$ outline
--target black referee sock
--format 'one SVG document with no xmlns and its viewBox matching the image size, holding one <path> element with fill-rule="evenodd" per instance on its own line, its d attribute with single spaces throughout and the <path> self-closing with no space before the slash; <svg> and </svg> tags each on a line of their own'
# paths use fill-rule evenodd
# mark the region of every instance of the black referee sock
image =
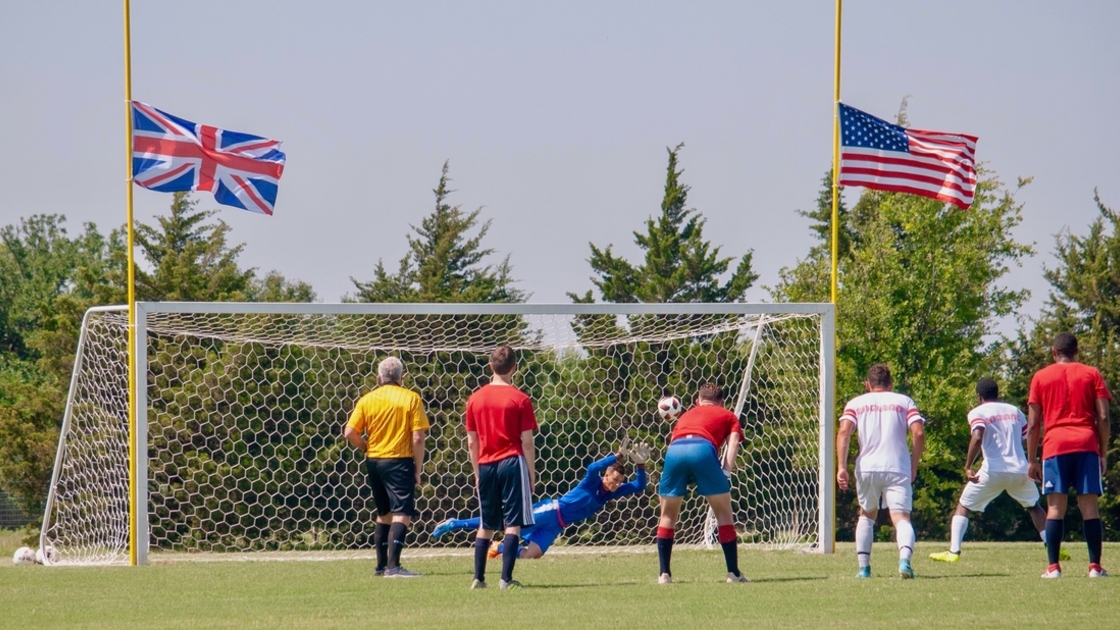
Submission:
<svg viewBox="0 0 1120 630">
<path fill-rule="evenodd" d="M 491 539 L 476 538 L 475 543 L 475 560 L 474 558 L 475 574 L 474 579 L 484 583 L 485 575 L 487 559 L 487 554 L 491 545 Z"/>
<path fill-rule="evenodd" d="M 387 560 L 388 539 L 390 530 L 390 524 L 377 523 L 375 528 L 374 537 L 374 544 L 376 555 L 376 570 L 381 571 L 386 568 Z"/>
<path fill-rule="evenodd" d="M 1083 520 L 1083 531 L 1086 541 L 1088 549 L 1089 561 L 1092 564 L 1100 564 L 1102 549 L 1103 529 L 1103 525 L 1100 518 Z"/>
<path fill-rule="evenodd" d="M 1045 528 L 1046 536 L 1046 545 L 1049 563 L 1051 565 L 1059 564 L 1060 552 L 1061 545 L 1064 534 L 1064 521 L 1061 519 L 1047 519 Z"/>
<path fill-rule="evenodd" d="M 389 531 L 388 568 L 396 568 L 400 566 L 400 558 L 407 532 L 407 524 L 395 522 L 390 527 Z"/>
<path fill-rule="evenodd" d="M 512 574 L 520 549 L 519 545 L 520 539 L 519 535 L 506 534 L 503 538 L 502 563 L 502 572 L 501 579 L 507 583 L 512 581 Z"/>
</svg>

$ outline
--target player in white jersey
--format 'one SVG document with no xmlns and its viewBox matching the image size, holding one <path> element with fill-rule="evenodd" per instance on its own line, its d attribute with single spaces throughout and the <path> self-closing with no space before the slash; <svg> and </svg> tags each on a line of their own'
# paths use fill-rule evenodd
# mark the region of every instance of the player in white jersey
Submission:
<svg viewBox="0 0 1120 630">
<path fill-rule="evenodd" d="M 848 490 L 850 482 L 847 464 L 851 433 L 857 430 L 859 441 L 859 454 L 856 460 L 855 477 L 860 513 L 855 535 L 859 571 L 856 578 L 871 578 L 870 561 L 875 522 L 881 502 L 887 507 L 895 530 L 899 554 L 899 575 L 905 579 L 914 578 L 914 573 L 910 563 L 916 538 L 910 519 L 912 508 L 912 485 L 924 447 L 924 421 L 913 400 L 907 396 L 891 391 L 893 383 L 888 366 L 877 364 L 870 368 L 865 385 L 869 392 L 850 400 L 841 416 L 837 440 L 838 484 L 841 490 Z M 907 443 L 908 433 L 912 443 L 913 455 Z"/>
<path fill-rule="evenodd" d="M 931 559 L 946 562 L 956 562 L 960 559 L 961 545 L 969 522 L 968 515 L 970 511 L 983 512 L 987 505 L 1004 491 L 1028 510 L 1035 527 L 1045 543 L 1046 511 L 1038 505 L 1039 493 L 1037 486 L 1028 478 L 1028 463 L 1024 453 L 1023 443 L 1027 430 L 1027 419 L 1019 409 L 1012 405 L 1000 402 L 998 384 L 991 378 L 981 378 L 975 388 L 981 404 L 968 413 L 971 437 L 965 464 L 965 474 L 968 481 L 963 490 L 951 521 L 951 537 L 949 551 L 930 554 Z M 973 471 L 973 465 L 981 452 L 984 460 L 978 472 Z"/>
</svg>

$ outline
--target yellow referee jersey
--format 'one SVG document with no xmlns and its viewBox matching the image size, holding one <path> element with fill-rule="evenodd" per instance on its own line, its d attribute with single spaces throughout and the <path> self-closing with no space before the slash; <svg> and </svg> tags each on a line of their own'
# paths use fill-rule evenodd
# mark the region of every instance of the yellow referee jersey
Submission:
<svg viewBox="0 0 1120 630">
<path fill-rule="evenodd" d="M 422 401 L 417 393 L 393 384 L 385 384 L 362 396 L 348 420 L 347 426 L 367 436 L 367 458 L 387 459 L 396 458 L 409 458 L 413 456 L 411 435 L 413 431 L 430 429 L 430 424 L 424 413 Z"/>
</svg>

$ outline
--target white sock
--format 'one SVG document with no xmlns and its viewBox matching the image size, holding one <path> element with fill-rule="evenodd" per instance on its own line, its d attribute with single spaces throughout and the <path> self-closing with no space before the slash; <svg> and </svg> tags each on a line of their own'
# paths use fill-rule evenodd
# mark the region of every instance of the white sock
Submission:
<svg viewBox="0 0 1120 630">
<path fill-rule="evenodd" d="M 896 539 L 899 550 L 899 554 L 900 560 L 910 560 L 916 540 L 915 532 L 909 520 L 902 520 L 896 526 Z"/>
<path fill-rule="evenodd" d="M 860 568 L 868 567 L 870 563 L 870 556 L 874 534 L 874 521 L 866 517 L 861 516 L 858 521 L 855 534 L 857 556 Z"/>
<path fill-rule="evenodd" d="M 954 515 L 951 521 L 951 531 L 950 552 L 959 554 L 961 550 L 961 545 L 969 524 L 969 520 L 966 516 Z"/>
</svg>

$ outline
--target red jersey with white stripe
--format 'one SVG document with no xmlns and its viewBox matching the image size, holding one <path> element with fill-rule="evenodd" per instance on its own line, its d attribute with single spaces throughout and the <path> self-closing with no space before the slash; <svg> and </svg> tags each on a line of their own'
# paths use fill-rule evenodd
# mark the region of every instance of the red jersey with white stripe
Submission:
<svg viewBox="0 0 1120 630">
<path fill-rule="evenodd" d="M 469 398 L 466 409 L 466 427 L 468 432 L 477 432 L 480 446 L 479 464 L 493 463 L 515 455 L 524 455 L 521 439 L 522 432 L 536 430 L 538 426 L 531 401 L 528 396 L 512 385 L 488 384 L 475 391 Z"/>
<path fill-rule="evenodd" d="M 723 444 L 731 433 L 743 434 L 738 417 L 732 412 L 720 405 L 697 405 L 680 416 L 673 429 L 670 441 L 691 436 L 704 438 L 710 441 L 718 450 Z"/>
<path fill-rule="evenodd" d="M 971 431 L 983 426 L 984 430 L 982 445 L 983 462 L 980 470 L 990 472 L 1027 474 L 1028 466 L 1023 447 L 1023 441 L 1027 431 L 1027 419 L 1019 409 L 1012 405 L 1005 403 L 992 401 L 983 403 L 969 412 L 968 419 Z"/>
<path fill-rule="evenodd" d="M 907 439 L 910 424 L 924 421 L 913 400 L 907 396 L 896 392 L 870 392 L 852 399 L 846 406 L 840 420 L 855 423 L 861 452 L 856 460 L 856 472 L 888 472 L 911 475 L 911 457 Z"/>
<path fill-rule="evenodd" d="M 1100 453 L 1096 424 L 1096 399 L 1111 400 L 1111 396 L 1099 371 L 1095 368 L 1077 362 L 1053 363 L 1034 374 L 1030 386 L 1028 403 L 1040 405 L 1043 415 L 1043 458 L 1046 459 L 1067 453 L 1086 452 Z"/>
</svg>

